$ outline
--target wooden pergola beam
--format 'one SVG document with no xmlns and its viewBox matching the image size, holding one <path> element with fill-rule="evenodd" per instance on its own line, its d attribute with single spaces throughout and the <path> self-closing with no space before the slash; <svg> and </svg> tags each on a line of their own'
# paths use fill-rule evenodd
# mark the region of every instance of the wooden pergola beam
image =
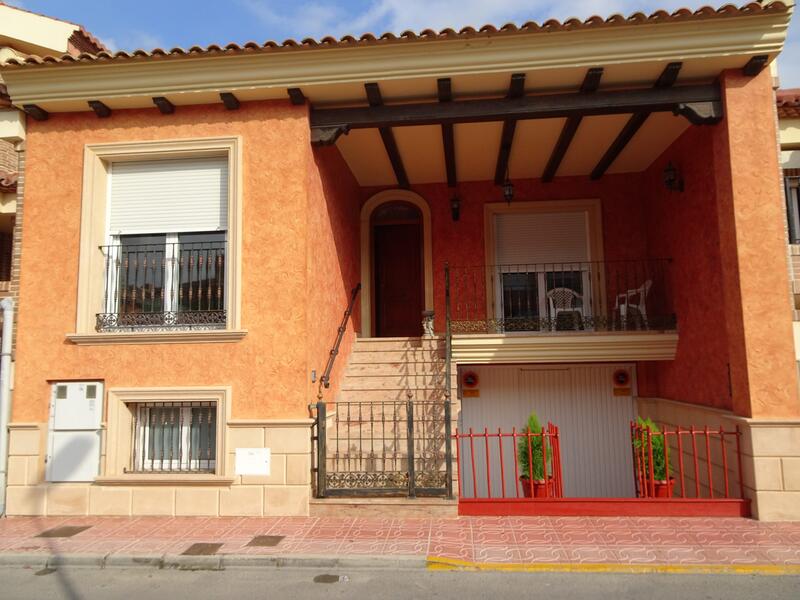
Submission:
<svg viewBox="0 0 800 600">
<path fill-rule="evenodd" d="M 306 98 L 300 88 L 288 88 L 287 93 L 293 105 L 302 105 L 306 103 Z"/>
<path fill-rule="evenodd" d="M 35 104 L 27 104 L 23 105 L 23 111 L 35 120 L 40 121 L 46 121 L 49 117 L 49 113 L 45 110 Z"/>
<path fill-rule="evenodd" d="M 502 121 L 508 118 L 523 119 L 538 119 L 568 117 L 577 115 L 588 116 L 650 112 L 671 112 L 684 115 L 696 124 L 717 122 L 722 118 L 721 92 L 717 83 L 676 87 L 621 90 L 582 94 L 578 93 L 525 96 L 511 99 L 505 98 L 454 101 L 444 104 L 439 102 L 338 108 L 314 109 L 311 114 L 311 127 L 343 130 L 369 128 Z"/>
<path fill-rule="evenodd" d="M 574 137 L 583 118 L 583 115 L 575 115 L 568 118 L 563 127 L 560 135 L 546 166 L 541 179 L 546 182 L 552 181 Z M 580 92 L 584 94 L 593 93 L 598 89 L 603 73 L 603 68 L 592 68 L 587 71 L 581 87 Z"/>
<path fill-rule="evenodd" d="M 379 126 L 379 132 L 396 178 L 398 185 L 402 188 L 409 188 L 409 182 L 393 132 L 390 126 Z M 380 108 L 384 108 L 382 96 L 379 87 L 377 83 L 366 83 L 365 88 L 369 105 L 371 109 Z"/>
<path fill-rule="evenodd" d="M 654 111 L 639 111 L 633 114 L 595 167 L 590 176 L 594 180 L 599 179 L 613 163 L 645 122 Z M 655 84 L 653 90 L 681 89 L 672 87 L 676 81 L 682 66 L 681 62 L 674 62 L 668 64 L 662 72 Z M 677 114 L 684 114 L 682 107 L 679 106 L 672 110 Z M 691 122 L 694 117 L 686 115 Z"/>
<path fill-rule="evenodd" d="M 227 110 L 237 110 L 240 106 L 240 102 L 238 98 L 233 93 L 229 92 L 220 92 L 220 98 L 224 105 Z"/>
<path fill-rule="evenodd" d="M 105 104 L 101 101 L 97 100 L 91 100 L 87 102 L 89 106 L 95 113 L 99 118 L 107 118 L 111 116 L 112 112 L 110 108 Z"/>
<path fill-rule="evenodd" d="M 441 125 L 447 182 L 449 187 L 457 187 L 457 172 L 455 156 L 454 127 L 452 123 Z M 450 78 L 441 78 L 437 80 L 437 92 L 439 103 L 447 103 L 452 101 L 452 84 Z"/>
<path fill-rule="evenodd" d="M 175 106 L 165 97 L 153 97 L 153 102 L 157 107 L 161 113 L 165 115 L 172 114 L 175 112 Z"/>
<path fill-rule="evenodd" d="M 495 184 L 502 185 L 505 180 L 516 127 L 517 119 L 510 118 L 504 120 L 494 178 Z M 512 99 L 524 96 L 525 76 L 524 72 L 516 74 L 512 74 L 508 91 L 506 98 Z"/>
<path fill-rule="evenodd" d="M 768 55 L 757 55 L 750 58 L 743 68 L 742 71 L 745 76 L 754 77 L 762 71 L 767 64 L 769 57 Z"/>
</svg>

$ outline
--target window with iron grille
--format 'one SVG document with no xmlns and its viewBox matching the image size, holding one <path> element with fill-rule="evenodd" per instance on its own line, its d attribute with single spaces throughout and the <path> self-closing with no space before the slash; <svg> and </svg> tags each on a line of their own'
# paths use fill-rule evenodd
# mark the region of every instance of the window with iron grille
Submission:
<svg viewBox="0 0 800 600">
<path fill-rule="evenodd" d="M 228 166 L 226 157 L 212 157 L 186 159 L 124 162 L 111 164 L 107 244 L 101 247 L 105 260 L 105 288 L 102 313 L 97 314 L 96 331 L 224 329 L 227 323 L 225 284 L 226 270 Z"/>
<path fill-rule="evenodd" d="M 131 409 L 134 416 L 133 425 L 133 445 L 132 472 L 207 473 L 216 471 L 217 410 L 216 402 L 149 402 L 132 405 Z"/>
</svg>

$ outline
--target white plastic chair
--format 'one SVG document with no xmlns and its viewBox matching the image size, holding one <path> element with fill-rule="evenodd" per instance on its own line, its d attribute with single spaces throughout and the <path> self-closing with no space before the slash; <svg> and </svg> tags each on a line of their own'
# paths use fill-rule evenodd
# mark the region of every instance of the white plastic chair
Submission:
<svg viewBox="0 0 800 600">
<path fill-rule="evenodd" d="M 573 319 L 574 327 L 577 331 L 583 323 L 584 316 L 582 307 L 576 305 L 576 301 L 583 297 L 571 288 L 559 287 L 548 291 L 546 295 L 548 300 L 550 312 L 551 321 L 551 329 L 556 330 L 558 322 L 558 315 L 561 313 L 571 313 L 580 315 L 580 320 Z"/>
<path fill-rule="evenodd" d="M 638 288 L 629 289 L 625 292 L 617 295 L 614 314 L 619 313 L 623 330 L 627 328 L 627 317 L 629 312 L 628 308 L 634 308 L 641 316 L 644 329 L 649 329 L 646 305 L 647 296 L 652 285 L 652 280 L 648 279 Z"/>
</svg>

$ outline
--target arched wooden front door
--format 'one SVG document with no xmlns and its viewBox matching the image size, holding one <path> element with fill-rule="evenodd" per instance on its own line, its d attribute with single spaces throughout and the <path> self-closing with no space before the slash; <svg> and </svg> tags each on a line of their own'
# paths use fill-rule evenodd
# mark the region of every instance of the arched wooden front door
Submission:
<svg viewBox="0 0 800 600">
<path fill-rule="evenodd" d="M 419 208 L 408 202 L 389 202 L 375 209 L 371 217 L 373 280 L 374 329 L 376 337 L 395 337 L 418 336 L 422 335 L 422 314 L 424 306 L 422 216 Z"/>
</svg>

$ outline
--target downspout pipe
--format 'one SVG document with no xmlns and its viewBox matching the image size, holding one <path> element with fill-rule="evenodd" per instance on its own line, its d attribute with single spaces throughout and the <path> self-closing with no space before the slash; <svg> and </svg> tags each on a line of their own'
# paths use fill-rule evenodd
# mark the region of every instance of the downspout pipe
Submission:
<svg viewBox="0 0 800 600">
<path fill-rule="evenodd" d="M 11 411 L 11 364 L 14 311 L 14 302 L 12 298 L 5 298 L 0 303 L 0 308 L 3 316 L 2 339 L 0 343 L 0 515 L 5 515 L 8 465 L 9 433 L 9 426 Z"/>
</svg>

